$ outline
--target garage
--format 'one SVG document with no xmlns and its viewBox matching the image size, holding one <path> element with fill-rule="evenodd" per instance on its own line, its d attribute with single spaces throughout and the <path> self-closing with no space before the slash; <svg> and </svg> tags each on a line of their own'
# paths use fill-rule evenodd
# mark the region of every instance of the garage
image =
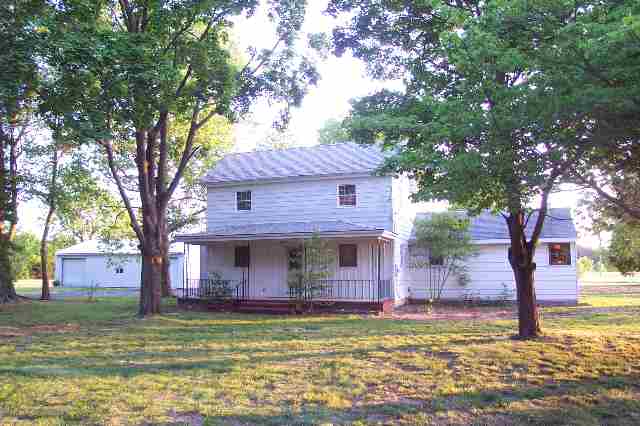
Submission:
<svg viewBox="0 0 640 426">
<path fill-rule="evenodd" d="M 109 245 L 97 240 L 91 240 L 60 250 L 56 252 L 55 279 L 64 287 L 130 288 L 140 288 L 141 257 L 136 244 L 131 242 L 127 242 Z M 183 283 L 185 259 L 183 243 L 177 243 L 170 246 L 170 264 L 171 284 L 173 288 L 180 288 Z"/>
<path fill-rule="evenodd" d="M 85 282 L 85 274 L 86 258 L 63 258 L 62 263 L 62 279 L 60 280 L 62 284 L 71 287 L 83 287 L 88 285 Z"/>
</svg>

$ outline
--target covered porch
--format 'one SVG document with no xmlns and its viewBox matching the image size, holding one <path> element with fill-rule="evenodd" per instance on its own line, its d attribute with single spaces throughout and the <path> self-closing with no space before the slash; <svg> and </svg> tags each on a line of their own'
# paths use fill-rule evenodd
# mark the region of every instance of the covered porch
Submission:
<svg viewBox="0 0 640 426">
<path fill-rule="evenodd" d="M 384 230 L 367 228 L 344 222 L 268 224 L 230 227 L 212 232 L 179 236 L 178 240 L 186 244 L 187 255 L 195 251 L 200 255 L 200 273 L 196 276 L 185 270 L 183 286 L 176 292 L 180 302 L 201 302 L 212 308 L 220 306 L 236 310 L 249 310 L 262 311 L 277 306 L 279 311 L 299 310 L 311 305 L 316 310 L 365 310 L 382 311 L 393 306 L 393 234 Z M 296 280 L 296 272 L 303 268 L 301 261 L 305 248 L 313 235 L 321 240 L 323 245 L 333 256 L 321 278 Z"/>
</svg>

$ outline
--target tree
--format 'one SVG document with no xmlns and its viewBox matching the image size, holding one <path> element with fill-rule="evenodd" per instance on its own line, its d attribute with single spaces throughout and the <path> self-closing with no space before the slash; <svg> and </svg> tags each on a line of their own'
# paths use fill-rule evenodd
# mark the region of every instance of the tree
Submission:
<svg viewBox="0 0 640 426">
<path fill-rule="evenodd" d="M 40 274 L 40 258 L 39 249 L 40 243 L 38 237 L 34 234 L 30 232 L 17 232 L 14 242 L 15 250 L 15 255 L 13 258 L 13 267 L 16 275 L 16 279 L 29 279 L 38 277 Z"/>
<path fill-rule="evenodd" d="M 334 118 L 326 120 L 323 127 L 318 130 L 318 140 L 319 144 L 333 144 L 338 143 L 345 142 L 350 140 L 347 128 L 345 128 L 340 120 L 332 119 Z"/>
<path fill-rule="evenodd" d="M 112 177 L 125 206 L 142 254 L 141 290 L 139 315 L 159 313 L 167 226 L 167 210 L 189 164 L 200 148 L 196 143 L 197 134 L 214 116 L 221 115 L 234 119 L 248 111 L 255 99 L 264 96 L 283 106 L 282 120 L 286 122 L 290 105 L 299 105 L 309 84 L 315 84 L 318 77 L 312 63 L 296 54 L 295 46 L 304 15 L 305 1 L 269 1 L 269 16 L 276 25 L 276 41 L 271 49 L 251 50 L 249 60 L 242 65 L 230 52 L 229 33 L 233 18 L 254 13 L 260 2 L 235 0 L 172 1 L 114 0 L 99 2 L 87 0 L 65 0 L 58 3 L 52 38 L 58 51 L 51 58 L 72 99 L 77 99 L 77 126 L 84 136 L 93 139 L 102 147 Z M 183 145 L 177 146 L 170 138 L 172 120 L 185 120 L 190 124 Z M 137 199 L 132 199 L 122 177 L 128 174 L 135 177 Z M 174 172 L 170 171 L 170 152 L 177 148 L 179 160 Z"/>
<path fill-rule="evenodd" d="M 620 223 L 613 228 L 612 238 L 607 255 L 607 260 L 613 264 L 618 270 L 624 274 L 629 274 L 640 271 L 640 226 L 624 223 Z"/>
<path fill-rule="evenodd" d="M 409 173 L 418 182 L 418 190 L 414 197 L 419 200 L 447 200 L 475 214 L 486 208 L 501 213 L 509 230 L 511 245 L 509 260 L 516 281 L 519 318 L 518 335 L 522 338 L 536 337 L 541 333 L 534 284 L 535 268 L 534 256 L 546 215 L 549 194 L 562 182 L 567 181 L 568 168 L 586 149 L 578 135 L 585 131 L 583 122 L 561 113 L 558 101 L 569 81 L 560 79 L 556 69 L 549 70 L 545 65 L 565 53 L 556 45 L 556 34 L 574 23 L 577 15 L 588 14 L 590 9 L 576 9 L 574 1 L 516 0 L 507 2 L 467 0 L 455 1 L 405 2 L 332 0 L 329 7 L 331 14 L 347 14 L 352 18 L 346 25 L 335 29 L 333 35 L 336 55 L 348 50 L 366 62 L 369 74 L 376 79 L 402 78 L 406 89 L 398 91 L 384 90 L 354 102 L 352 112 L 346 123 L 353 138 L 362 143 L 382 142 L 385 147 L 395 149 L 395 154 L 387 161 L 386 170 Z"/>
<path fill-rule="evenodd" d="M 591 190 L 596 211 L 617 221 L 640 221 L 640 128 L 637 123 L 640 110 L 640 5 L 636 0 L 589 2 L 582 5 L 591 11 L 582 15 L 575 25 L 565 28 L 558 39 L 564 53 L 554 64 L 570 83 L 562 99 L 565 115 L 579 111 L 582 120 L 589 123 L 588 130 L 581 137 L 595 142 L 580 161 L 571 168 L 576 183 Z"/>
<path fill-rule="evenodd" d="M 313 310 L 313 300 L 319 296 L 326 287 L 326 279 L 331 275 L 331 268 L 336 264 L 336 258 L 335 251 L 327 240 L 322 240 L 316 232 L 309 238 L 303 240 L 299 251 L 294 259 L 289 259 L 290 265 L 288 279 L 288 283 L 289 287 L 299 301 L 309 301 Z"/>
<path fill-rule="evenodd" d="M 33 29 L 38 28 L 37 22 L 44 6 L 44 2 L 35 0 L 18 0 L 0 4 L 0 303 L 10 302 L 17 298 L 14 286 L 15 273 L 12 260 L 15 248 L 13 244 L 15 238 L 18 221 L 18 205 L 21 191 L 20 182 L 21 178 L 20 159 L 23 147 L 30 142 L 36 107 L 37 92 L 40 82 L 37 58 L 42 36 Z"/>
<path fill-rule="evenodd" d="M 427 293 L 430 301 L 439 301 L 449 278 L 455 276 L 460 285 L 465 285 L 469 280 L 468 269 L 466 264 L 467 260 L 477 252 L 476 246 L 471 243 L 471 237 L 469 231 L 470 222 L 468 218 L 460 217 L 450 213 L 433 213 L 429 219 L 416 220 L 415 224 L 416 234 L 416 246 L 428 255 L 413 262 L 414 267 L 423 268 L 428 275 L 427 284 Z"/>
</svg>

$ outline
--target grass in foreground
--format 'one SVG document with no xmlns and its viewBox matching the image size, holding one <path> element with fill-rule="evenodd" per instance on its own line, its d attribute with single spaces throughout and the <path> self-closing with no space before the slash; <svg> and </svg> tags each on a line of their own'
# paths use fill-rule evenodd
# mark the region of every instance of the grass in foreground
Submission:
<svg viewBox="0 0 640 426">
<path fill-rule="evenodd" d="M 413 322 L 351 316 L 279 317 L 173 312 L 149 320 L 134 320 L 135 299 L 102 298 L 96 303 L 69 300 L 45 303 L 35 302 L 0 308 L 0 419 L 7 424 L 227 424 L 234 425 L 273 424 L 455 424 L 634 425 L 640 422 L 640 297 L 619 308 L 612 299 L 595 296 L 578 308 L 552 308 L 544 311 L 545 338 L 528 342 L 510 340 L 516 323 L 512 321 L 472 322 Z"/>
</svg>

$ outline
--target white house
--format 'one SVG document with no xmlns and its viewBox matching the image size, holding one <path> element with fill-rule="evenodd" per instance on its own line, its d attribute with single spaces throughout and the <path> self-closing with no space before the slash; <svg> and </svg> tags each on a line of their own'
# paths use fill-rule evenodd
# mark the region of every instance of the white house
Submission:
<svg viewBox="0 0 640 426">
<path fill-rule="evenodd" d="M 191 291 L 211 284 L 211 276 L 234 284 L 236 297 L 243 299 L 275 300 L 289 298 L 288 273 L 299 265 L 301 241 L 315 234 L 329 241 L 338 255 L 330 277 L 324 281 L 320 298 L 329 301 L 361 301 L 402 303 L 409 298 L 424 297 L 424 274 L 410 268 L 411 244 L 417 208 L 410 200 L 411 182 L 408 178 L 375 174 L 385 157 L 377 148 L 344 143 L 303 148 L 231 154 L 222 159 L 203 179 L 208 195 L 206 232 L 179 236 L 175 239 L 200 248 L 200 274 L 189 273 Z M 541 301 L 576 302 L 578 293 L 575 263 L 576 232 L 567 210 L 553 210 L 547 219 L 537 254 L 537 294 Z M 504 220 L 485 213 L 472 221 L 472 239 L 479 247 L 479 254 L 470 263 L 471 281 L 463 288 L 453 281 L 448 284 L 444 297 L 459 298 L 469 294 L 487 298 L 501 297 L 505 288 L 513 290 L 514 280 L 507 258 L 508 242 Z"/>
<path fill-rule="evenodd" d="M 139 251 L 134 243 L 127 242 L 116 248 L 105 245 L 96 240 L 91 240 L 57 251 L 55 255 L 55 280 L 59 281 L 64 287 L 89 287 L 93 286 L 106 287 L 120 287 L 139 288 L 141 275 L 141 259 Z M 185 262 L 184 248 L 182 242 L 170 246 L 170 269 L 172 288 L 181 287 L 184 280 Z"/>
</svg>

